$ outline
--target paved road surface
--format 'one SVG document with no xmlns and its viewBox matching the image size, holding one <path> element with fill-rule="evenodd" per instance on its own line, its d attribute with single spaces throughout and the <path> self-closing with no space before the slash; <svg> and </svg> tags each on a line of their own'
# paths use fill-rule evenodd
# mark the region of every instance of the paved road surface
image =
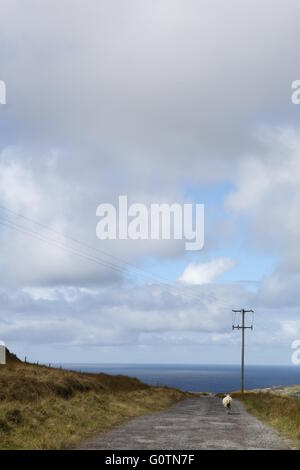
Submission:
<svg viewBox="0 0 300 470">
<path fill-rule="evenodd" d="M 120 426 L 104 435 L 93 438 L 79 448 L 84 449 L 93 449 L 136 450 L 149 449 L 153 450 L 208 449 L 285 449 L 290 448 L 290 443 L 281 439 L 277 433 L 246 412 L 240 402 L 236 401 L 230 414 L 226 413 L 219 398 L 204 396 L 206 397 L 189 398 L 176 404 L 166 411 L 133 419 L 126 424 Z"/>
</svg>

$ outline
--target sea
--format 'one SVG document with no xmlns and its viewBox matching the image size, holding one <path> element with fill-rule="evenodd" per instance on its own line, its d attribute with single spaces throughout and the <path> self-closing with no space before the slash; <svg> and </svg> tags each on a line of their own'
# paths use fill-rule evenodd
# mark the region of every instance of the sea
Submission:
<svg viewBox="0 0 300 470">
<path fill-rule="evenodd" d="M 165 385 L 178 388 L 184 391 L 210 392 L 214 393 L 238 390 L 240 387 L 240 377 L 241 373 L 240 366 L 236 365 L 199 365 L 177 364 L 164 364 L 160 365 L 154 364 L 69 364 L 60 365 L 65 369 L 93 373 L 98 373 L 102 372 L 115 375 L 124 375 L 137 378 L 146 383 L 152 385 Z M 277 366 L 249 365 L 245 367 L 245 389 L 252 389 L 279 386 L 296 385 L 300 385 L 300 366 Z"/>
</svg>

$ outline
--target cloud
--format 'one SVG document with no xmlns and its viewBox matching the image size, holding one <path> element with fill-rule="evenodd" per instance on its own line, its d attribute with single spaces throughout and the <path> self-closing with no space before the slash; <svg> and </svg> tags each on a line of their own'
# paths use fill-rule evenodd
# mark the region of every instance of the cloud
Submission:
<svg viewBox="0 0 300 470">
<path fill-rule="evenodd" d="M 200 285 L 210 283 L 214 281 L 218 277 L 235 266 L 235 262 L 233 260 L 226 258 L 221 258 L 210 261 L 206 263 L 192 263 L 187 266 L 182 274 L 179 279 L 179 281 L 184 283 L 191 284 Z"/>
<path fill-rule="evenodd" d="M 211 0 L 195 1 L 167 0 L 149 8 L 135 0 L 125 10 L 122 1 L 117 1 L 114 6 L 107 0 L 90 0 L 86 3 L 66 0 L 59 13 L 52 2 L 47 0 L 40 5 L 31 0 L 23 4 L 15 0 L 3 0 L 1 9 L 0 32 L 1 72 L 7 84 L 10 106 L 4 122 L 9 131 L 4 135 L 11 136 L 11 126 L 22 142 L 54 145 L 72 149 L 73 172 L 80 169 L 84 174 L 91 165 L 105 173 L 115 166 L 114 177 L 125 175 L 138 186 L 150 188 L 165 181 L 174 184 L 176 180 L 190 178 L 196 182 L 230 177 L 232 171 L 227 161 L 236 161 L 244 149 L 257 147 L 251 131 L 259 120 L 271 111 L 280 109 L 279 119 L 293 115 L 289 93 L 291 80 L 297 77 L 298 71 L 293 51 L 299 35 L 298 23 L 299 3 L 295 0 L 284 3 L 272 0 L 246 2 Z M 261 21 L 264 9 L 269 11 L 268 19 Z M 84 154 L 85 168 L 81 166 Z"/>
<path fill-rule="evenodd" d="M 95 255 L 76 243 L 72 242 L 71 238 L 81 238 L 92 245 L 95 237 L 95 229 L 90 229 L 90 225 L 86 222 L 84 214 L 76 213 L 74 207 L 81 208 L 80 195 L 74 189 L 74 185 L 71 180 L 66 181 L 57 170 L 56 151 L 50 151 L 40 156 L 40 160 L 34 164 L 32 158 L 26 150 L 15 147 L 9 147 L 0 152 L 0 211 L 1 241 L 5 249 L 2 254 L 1 270 L 6 273 L 5 284 L 9 286 L 68 284 L 83 284 L 95 282 L 114 282 L 122 278 L 122 270 L 106 269 L 104 262 L 94 261 Z"/>
<path fill-rule="evenodd" d="M 291 340 L 299 339 L 300 335 L 300 321 L 298 320 L 282 320 L 280 323 L 281 331 L 282 335 L 286 337 Z"/>
<path fill-rule="evenodd" d="M 298 209 L 300 204 L 299 131 L 290 124 L 299 117 L 299 108 L 290 104 L 291 82 L 300 77 L 295 45 L 300 41 L 299 21 L 300 5 L 298 0 L 252 0 L 241 2 L 237 0 L 169 0 L 148 4 L 135 0 L 125 5 L 123 1 L 91 0 L 87 2 L 65 0 L 58 10 L 53 0 L 35 1 L 2 0 L 1 4 L 0 33 L 1 77 L 7 83 L 7 105 L 0 113 L 0 202 L 10 209 L 41 222 L 60 234 L 65 250 L 60 247 L 53 231 L 50 244 L 24 233 L 37 227 L 20 218 L 13 220 L 21 224 L 24 232 L 1 225 L 1 309 L 4 313 L 3 337 L 17 342 L 80 345 L 144 345 L 143 339 L 184 344 L 196 343 L 194 331 L 215 340 L 225 338 L 229 322 L 223 311 L 255 300 L 264 309 L 276 312 L 276 300 L 281 305 L 282 315 L 293 316 L 288 308 L 299 303 L 297 272 L 300 266 Z M 116 203 L 119 194 L 127 194 L 131 202 L 184 202 L 185 191 L 192 185 L 201 197 L 211 183 L 218 182 L 234 188 L 226 203 L 230 233 L 227 239 L 228 258 L 187 266 L 180 279 L 180 285 L 192 290 L 194 298 L 186 298 L 158 285 L 133 287 L 124 282 L 129 265 L 117 261 L 118 270 L 76 255 L 73 248 L 95 258 L 96 252 L 70 242 L 70 236 L 96 248 L 98 257 L 113 263 L 111 256 L 139 266 L 151 257 L 159 261 L 183 258 L 185 248 L 179 242 L 135 243 L 118 241 L 99 244 L 95 237 L 96 208 L 100 202 Z M 260 284 L 256 298 L 240 286 L 214 284 L 214 279 L 233 267 L 231 260 L 235 226 L 242 218 L 246 223 L 248 236 L 243 247 L 278 253 L 279 263 L 275 273 Z M 215 259 L 214 249 L 225 229 L 219 218 L 217 228 L 208 222 L 209 255 Z M 259 136 L 254 132 L 260 122 L 269 122 L 271 131 L 264 129 Z M 217 241 L 211 244 L 212 232 Z"/>
<path fill-rule="evenodd" d="M 291 0 L 286 4 L 267 0 L 271 14 L 261 23 L 262 7 L 260 1 L 240 3 L 232 0 L 224 5 L 222 1 L 168 1 L 151 8 L 141 8 L 140 2 L 135 0 L 125 10 L 122 2 L 117 1 L 119 15 L 109 1 L 90 1 L 86 4 L 66 0 L 59 13 L 51 1 L 43 1 L 43 7 L 30 0 L 24 4 L 11 0 L 2 2 L 0 24 L 1 71 L 8 87 L 8 106 L 0 117 L 4 131 L 1 135 L 1 196 L 8 207 L 40 220 L 62 233 L 63 240 L 70 249 L 66 236 L 71 235 L 116 256 L 138 264 L 148 255 L 159 259 L 178 258 L 184 254 L 183 244 L 174 242 L 141 243 L 119 242 L 100 244 L 95 237 L 95 209 L 100 202 L 115 203 L 119 194 L 127 194 L 133 202 L 183 202 L 187 182 L 196 185 L 200 195 L 204 184 L 214 181 L 238 182 L 232 166 L 239 166 L 245 152 L 254 152 L 262 148 L 253 133 L 258 121 L 264 119 L 264 114 L 280 107 L 279 119 L 291 119 L 295 112 L 288 95 L 291 77 L 298 72 L 292 51 L 299 32 L 297 20 L 298 2 Z M 122 273 L 96 265 L 58 248 L 16 233 L 6 228 L 1 233 L 4 280 L 10 285 L 85 284 L 123 281 Z M 252 182 L 258 178 L 256 168 L 252 172 Z M 215 230 L 209 225 L 210 234 Z"/>
<path fill-rule="evenodd" d="M 226 209 L 236 217 L 243 218 L 248 234 L 244 243 L 244 247 L 250 246 L 254 250 L 275 255 L 278 260 L 275 270 L 271 275 L 265 276 L 260 285 L 260 301 L 272 308 L 277 304 L 286 307 L 299 304 L 299 277 L 300 261 L 299 248 L 300 226 L 299 218 L 300 196 L 300 127 L 290 125 L 280 127 L 264 126 L 257 135 L 262 147 L 260 152 L 243 158 L 239 163 L 235 181 L 235 188 L 227 198 L 225 202 Z"/>
<path fill-rule="evenodd" d="M 198 286 L 190 289 L 179 286 L 170 288 L 160 285 L 130 287 L 110 286 L 90 290 L 74 287 L 14 290 L 1 289 L 0 298 L 3 314 L 1 320 L 1 334 L 4 340 L 17 339 L 22 342 L 31 341 L 53 343 L 65 341 L 69 344 L 80 344 L 115 345 L 116 341 L 135 344 L 141 343 L 142 334 L 165 334 L 169 332 L 217 332 L 224 332 L 229 328 L 228 319 L 222 314 L 225 307 L 229 310 L 236 300 L 250 296 L 240 286 Z"/>
</svg>

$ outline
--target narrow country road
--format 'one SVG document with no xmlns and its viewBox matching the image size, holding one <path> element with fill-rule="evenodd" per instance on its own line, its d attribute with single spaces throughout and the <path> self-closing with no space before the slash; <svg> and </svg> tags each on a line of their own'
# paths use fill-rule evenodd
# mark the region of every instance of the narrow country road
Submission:
<svg viewBox="0 0 300 470">
<path fill-rule="evenodd" d="M 176 404 L 166 411 L 153 414 L 133 419 L 127 423 L 118 427 L 106 434 L 93 438 L 79 448 L 84 449 L 144 450 L 149 449 L 153 450 L 208 449 L 286 449 L 291 448 L 291 444 L 279 437 L 276 432 L 246 412 L 241 403 L 235 400 L 233 408 L 230 414 L 226 413 L 219 398 L 208 396 L 189 398 Z"/>
</svg>

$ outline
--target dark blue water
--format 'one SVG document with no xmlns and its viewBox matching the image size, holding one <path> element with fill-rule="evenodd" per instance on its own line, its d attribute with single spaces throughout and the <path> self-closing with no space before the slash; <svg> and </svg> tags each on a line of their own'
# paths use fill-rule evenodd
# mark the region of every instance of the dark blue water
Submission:
<svg viewBox="0 0 300 470">
<path fill-rule="evenodd" d="M 138 378 L 144 382 L 151 385 L 166 385 L 179 388 L 185 391 L 195 391 L 224 392 L 240 389 L 240 366 L 216 365 L 171 365 L 129 364 L 62 364 L 63 368 L 79 371 L 96 373 L 103 372 L 110 374 L 120 374 Z M 247 366 L 245 369 L 245 388 L 250 389 L 284 385 L 289 385 L 300 384 L 300 366 Z"/>
</svg>

